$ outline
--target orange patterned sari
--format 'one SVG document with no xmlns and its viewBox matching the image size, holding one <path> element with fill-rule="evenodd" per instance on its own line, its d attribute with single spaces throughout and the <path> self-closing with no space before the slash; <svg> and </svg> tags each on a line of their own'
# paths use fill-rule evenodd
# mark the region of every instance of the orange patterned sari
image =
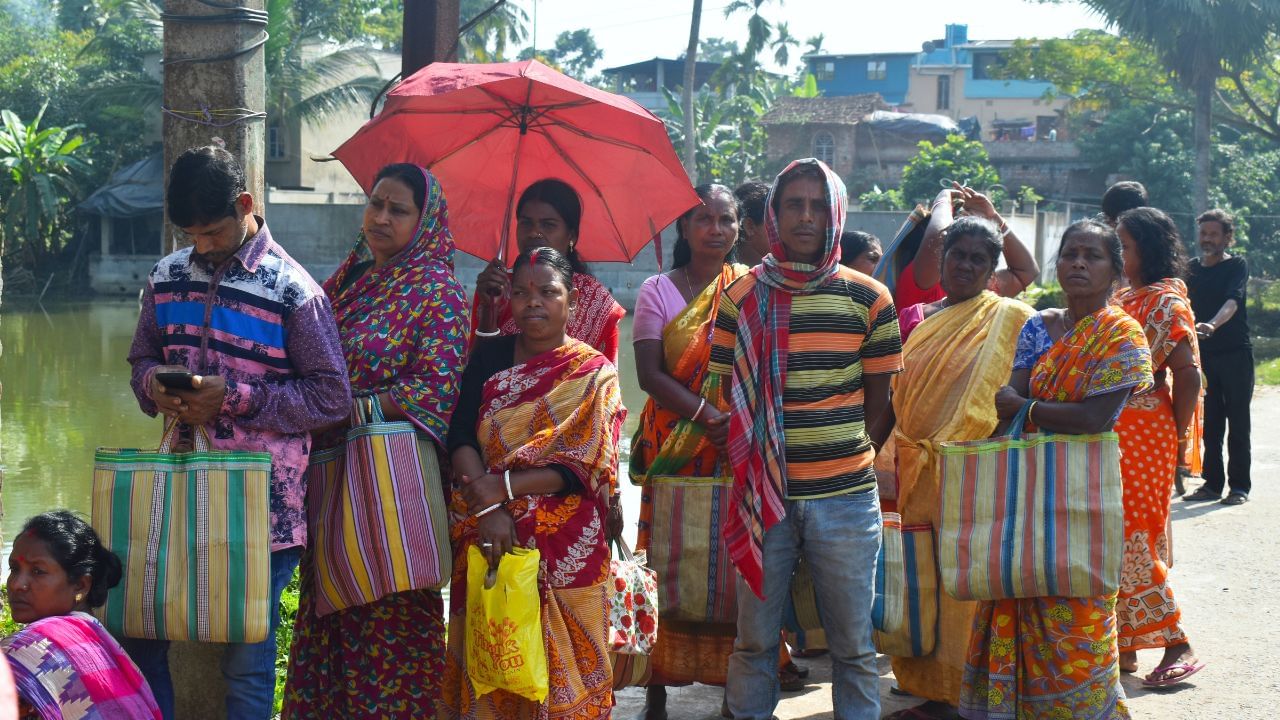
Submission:
<svg viewBox="0 0 1280 720">
<path fill-rule="evenodd" d="M 661 603 L 658 639 L 650 656 L 651 685 L 724 684 L 736 634 L 736 572 L 729 560 L 721 523 L 729 511 L 729 497 L 733 481 L 727 458 L 706 440 L 704 428 L 657 404 L 651 397 L 644 408 L 633 442 L 629 467 L 632 482 L 642 487 L 637 549 L 647 551 L 650 566 L 657 571 L 660 588 L 671 593 L 666 584 L 679 582 L 697 597 L 685 599 L 692 605 L 714 608 L 720 622 L 681 617 Z M 689 303 L 663 330 L 664 370 L 688 389 L 723 410 L 727 408 L 720 389 L 721 375 L 708 372 L 712 329 L 724 289 L 748 270 L 743 265 L 725 265 L 720 277 Z"/>
<path fill-rule="evenodd" d="M 546 701 L 539 703 L 499 690 L 477 697 L 465 666 L 466 552 L 477 540 L 475 519 L 469 516 L 459 493 L 452 502 L 455 561 L 450 594 L 450 622 L 443 693 L 444 717 L 522 720 L 609 718 L 613 706 L 611 669 L 607 649 L 606 581 L 609 577 L 609 557 L 604 528 L 608 498 L 617 481 L 619 436 L 625 416 L 615 366 L 602 355 L 578 340 L 493 375 L 485 384 L 477 430 L 485 466 L 496 472 L 558 465 L 570 468 L 582 486 L 579 492 L 523 497 L 509 504 L 520 545 L 539 549 L 542 560 L 539 583 L 550 686 Z"/>
<path fill-rule="evenodd" d="M 971 720 L 1020 720 L 1024 718 L 1070 718 L 1082 720 L 1125 720 L 1129 718 L 1120 681 L 1115 616 L 1115 595 L 1106 597 L 1074 598 L 1047 597 L 979 602 L 960 694 L 960 715 Z M 1109 306 L 1081 320 L 1057 342 L 1047 340 L 1040 317 L 1033 317 L 1024 328 L 1015 368 L 1021 367 L 1021 356 L 1037 323 L 1048 347 L 1031 349 L 1038 358 L 1031 369 L 1030 398 L 1072 403 L 1125 388 L 1140 393 L 1151 387 L 1150 354 L 1140 325 L 1118 307 Z"/>
<path fill-rule="evenodd" d="M 1168 534 L 1171 490 L 1177 465 L 1178 441 L 1170 383 L 1159 382 L 1154 392 L 1130 399 L 1115 427 L 1121 438 L 1121 463 L 1124 486 L 1125 522 L 1124 560 L 1117 610 L 1120 650 L 1127 651 L 1172 646 L 1188 641 L 1179 623 L 1180 611 L 1167 581 L 1170 538 Z M 1142 324 L 1152 353 L 1152 367 L 1158 372 L 1163 370 L 1170 354 L 1182 340 L 1189 342 L 1198 362 L 1198 346 L 1193 315 L 1184 281 L 1173 277 L 1121 293 L 1116 299 L 1130 316 Z"/>
</svg>

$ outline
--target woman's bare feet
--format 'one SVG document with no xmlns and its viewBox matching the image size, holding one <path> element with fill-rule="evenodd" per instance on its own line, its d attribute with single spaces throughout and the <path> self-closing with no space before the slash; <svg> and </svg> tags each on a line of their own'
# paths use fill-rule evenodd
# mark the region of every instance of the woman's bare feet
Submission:
<svg viewBox="0 0 1280 720">
<path fill-rule="evenodd" d="M 1119 657 L 1119 665 L 1121 672 L 1128 673 L 1132 673 L 1136 672 L 1139 666 L 1138 664 L 1136 651 L 1122 651 Z"/>
</svg>

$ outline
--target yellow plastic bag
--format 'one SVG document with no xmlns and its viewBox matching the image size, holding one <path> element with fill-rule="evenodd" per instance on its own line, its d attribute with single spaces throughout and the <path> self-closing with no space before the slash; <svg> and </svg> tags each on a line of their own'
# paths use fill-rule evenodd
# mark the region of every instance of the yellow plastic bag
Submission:
<svg viewBox="0 0 1280 720">
<path fill-rule="evenodd" d="M 491 587 L 485 587 L 490 564 L 474 544 L 468 550 L 466 633 L 467 670 L 478 697 L 499 688 L 541 703 L 549 692 L 548 673 L 537 584 L 540 556 L 536 549 L 516 548 L 513 554 L 504 555 L 499 564 Z"/>
</svg>

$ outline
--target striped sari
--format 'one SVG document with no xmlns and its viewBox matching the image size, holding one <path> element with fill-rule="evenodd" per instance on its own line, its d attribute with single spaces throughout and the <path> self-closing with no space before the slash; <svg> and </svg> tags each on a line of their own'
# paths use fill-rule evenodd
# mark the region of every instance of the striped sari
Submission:
<svg viewBox="0 0 1280 720">
<path fill-rule="evenodd" d="M 1081 720 L 1125 720 L 1129 718 L 1120 681 L 1114 595 L 1082 598 L 1045 597 L 978 602 L 960 694 L 960 715 L 971 720 L 1021 720 L 1025 718 L 1071 718 Z M 1030 367 L 1030 397 L 1037 400 L 1078 403 L 1095 396 L 1126 389 L 1141 393 L 1152 385 L 1150 355 L 1141 327 L 1120 308 L 1110 305 L 1080 320 L 1057 342 L 1049 339 L 1040 316 L 1030 318 L 1019 340 L 1014 369 Z"/>
<path fill-rule="evenodd" d="M 1161 382 L 1154 392 L 1130 399 L 1115 426 L 1121 441 L 1121 466 L 1124 485 L 1125 525 L 1124 560 L 1117 613 L 1121 651 L 1168 647 L 1188 642 L 1179 622 L 1182 615 L 1168 583 L 1170 543 L 1169 522 L 1171 489 L 1177 465 L 1178 440 L 1170 384 Z M 1161 370 L 1175 347 L 1186 339 L 1199 362 L 1195 324 L 1185 283 L 1173 277 L 1141 287 L 1128 289 L 1116 298 L 1128 314 L 1142 324 L 1151 350 L 1153 368 Z"/>
<path fill-rule="evenodd" d="M 477 431 L 485 466 L 495 472 L 560 465 L 571 469 L 582 487 L 578 492 L 522 497 L 506 505 L 515 520 L 518 545 L 539 549 L 542 562 L 539 580 L 550 689 L 542 704 L 499 689 L 477 697 L 465 665 L 467 550 L 478 543 L 476 518 L 469 516 L 460 492 L 454 494 L 452 535 L 455 557 L 450 596 L 450 623 L 443 686 L 443 717 L 494 720 L 608 719 L 613 707 L 612 674 L 607 649 L 606 584 L 611 572 L 604 525 L 609 495 L 616 484 L 618 465 L 617 447 L 625 410 L 622 406 L 616 368 L 602 355 L 576 339 L 492 376 L 484 385 Z"/>
<path fill-rule="evenodd" d="M 146 680 L 118 643 L 93 616 L 74 611 L 70 615 L 48 617 L 34 622 L 0 641 L 0 645 L 9 663 L 17 689 L 22 716 L 47 720 L 74 718 L 78 720 L 159 720 L 161 714 Z"/>
<path fill-rule="evenodd" d="M 1033 310 L 1023 303 L 986 292 L 936 313 L 918 325 L 903 350 L 904 372 L 893 380 L 893 402 L 896 419 L 894 430 L 875 459 L 878 476 L 896 476 L 896 505 L 904 525 L 930 524 L 936 529 L 940 525 L 938 456 L 933 443 L 939 441 L 975 440 L 989 437 L 998 424 L 993 395 L 1009 379 L 1018 334 Z M 940 592 L 935 651 L 923 657 L 892 657 L 892 667 L 899 686 L 915 696 L 954 705 L 958 700 L 969 635 L 977 603 L 956 600 Z"/>
<path fill-rule="evenodd" d="M 642 488 L 637 548 L 647 552 L 649 565 L 657 571 L 661 598 L 658 640 L 650 656 L 653 685 L 682 685 L 698 682 L 723 686 L 736 632 L 736 577 L 723 536 L 723 520 L 730 510 L 729 501 L 733 479 L 726 457 L 706 440 L 703 427 L 648 399 L 632 443 L 629 469 L 632 482 Z M 748 270 L 743 265 L 725 265 L 719 278 L 699 294 L 663 330 L 664 371 L 694 393 L 725 411 L 718 374 L 708 372 L 712 330 L 724 289 Z M 668 607 L 677 598 L 680 610 Z"/>
</svg>

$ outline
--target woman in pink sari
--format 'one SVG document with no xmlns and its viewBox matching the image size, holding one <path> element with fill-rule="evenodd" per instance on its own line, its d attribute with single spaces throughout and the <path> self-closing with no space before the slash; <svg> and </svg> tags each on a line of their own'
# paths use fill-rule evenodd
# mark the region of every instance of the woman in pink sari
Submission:
<svg viewBox="0 0 1280 720">
<path fill-rule="evenodd" d="M 151 691 L 136 665 L 89 611 L 105 603 L 109 589 L 121 582 L 121 561 L 103 545 L 91 526 L 66 510 L 46 513 L 29 519 L 16 539 L 9 560 L 10 573 L 7 584 L 12 619 L 27 626 L 0 641 L 19 694 L 19 717 L 46 720 L 158 720 L 162 717 Z"/>
</svg>

